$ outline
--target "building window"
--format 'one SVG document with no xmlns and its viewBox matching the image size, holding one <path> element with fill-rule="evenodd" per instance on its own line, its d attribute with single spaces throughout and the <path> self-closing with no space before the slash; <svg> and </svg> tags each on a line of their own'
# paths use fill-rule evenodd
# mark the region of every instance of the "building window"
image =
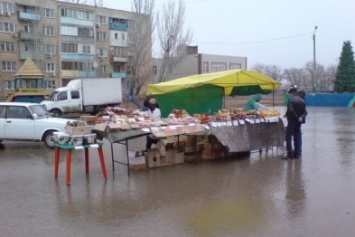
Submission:
<svg viewBox="0 0 355 237">
<path fill-rule="evenodd" d="M 220 62 L 211 62 L 211 72 L 214 72 L 223 71 L 227 70 L 227 66 L 226 63 Z"/>
<path fill-rule="evenodd" d="M 14 23 L 6 22 L 0 22 L 0 32 L 7 32 L 14 33 L 15 31 L 15 27 Z"/>
<path fill-rule="evenodd" d="M 118 34 L 116 32 L 114 35 L 115 40 L 116 39 L 118 39 Z"/>
<path fill-rule="evenodd" d="M 28 24 L 24 26 L 24 31 L 30 33 L 34 32 L 34 26 L 29 24 Z"/>
<path fill-rule="evenodd" d="M 73 9 L 61 9 L 61 16 L 73 18 L 77 18 L 77 11 Z"/>
<path fill-rule="evenodd" d="M 53 63 L 46 63 L 45 66 L 45 71 L 48 72 L 55 72 L 55 64 Z"/>
<path fill-rule="evenodd" d="M 209 62 L 203 62 L 203 73 L 209 73 Z"/>
<path fill-rule="evenodd" d="M 97 56 L 102 57 L 107 57 L 108 55 L 108 51 L 109 50 L 105 49 L 100 48 L 102 49 L 97 49 Z"/>
<path fill-rule="evenodd" d="M 107 17 L 105 16 L 98 15 L 96 18 L 96 23 L 105 24 L 107 24 Z"/>
<path fill-rule="evenodd" d="M 124 47 L 111 47 L 111 53 L 113 56 L 122 57 L 127 57 L 128 53 L 128 49 Z"/>
<path fill-rule="evenodd" d="M 11 80 L 7 80 L 3 81 L 3 86 L 4 90 L 12 90 L 13 88 L 13 81 Z"/>
<path fill-rule="evenodd" d="M 94 37 L 94 34 L 93 29 L 89 28 L 78 28 L 78 36 L 81 37 Z"/>
<path fill-rule="evenodd" d="M 153 66 L 152 69 L 152 71 L 153 75 L 157 75 L 157 66 Z"/>
<path fill-rule="evenodd" d="M 61 16 L 66 17 L 81 19 L 88 20 L 94 20 L 94 14 L 91 12 L 79 10 L 63 8 L 62 10 L 61 8 Z"/>
<path fill-rule="evenodd" d="M 135 28 L 135 22 L 132 20 L 127 20 L 128 29 L 129 28 Z"/>
<path fill-rule="evenodd" d="M 55 81 L 56 80 L 45 80 L 45 85 L 46 83 L 45 87 L 49 89 L 55 89 L 56 88 Z"/>
<path fill-rule="evenodd" d="M 62 69 L 65 70 L 70 70 L 85 71 L 92 71 L 94 70 L 93 63 L 87 62 L 68 61 L 67 61 L 63 61 L 62 64 Z"/>
<path fill-rule="evenodd" d="M 104 32 L 97 32 L 97 40 L 100 41 L 106 41 L 107 39 L 107 34 Z"/>
<path fill-rule="evenodd" d="M 91 53 L 90 50 L 91 47 L 89 46 L 85 46 L 85 44 L 82 48 L 83 53 L 86 54 L 90 54 Z"/>
<path fill-rule="evenodd" d="M 50 18 L 54 18 L 54 9 L 43 8 L 42 16 L 45 17 Z"/>
<path fill-rule="evenodd" d="M 16 69 L 16 63 L 14 62 L 7 61 L 3 61 L 2 64 L 2 70 L 5 71 L 10 71 L 8 72 L 12 71 L 15 71 Z"/>
<path fill-rule="evenodd" d="M 94 16 L 93 13 L 86 11 L 78 10 L 77 13 L 77 18 L 79 19 L 90 20 L 94 20 Z"/>
<path fill-rule="evenodd" d="M 129 44 L 133 44 L 135 41 L 135 37 L 131 35 L 128 35 L 127 38 L 127 40 Z"/>
<path fill-rule="evenodd" d="M 43 28 L 43 34 L 47 36 L 54 36 L 54 27 L 50 26 L 46 26 L 44 27 Z"/>
<path fill-rule="evenodd" d="M 76 44 L 62 43 L 61 46 L 61 52 L 70 53 L 78 53 L 78 45 Z"/>
<path fill-rule="evenodd" d="M 107 65 L 100 65 L 99 68 L 100 72 L 103 73 L 107 73 Z"/>
<path fill-rule="evenodd" d="M 14 3 L 4 2 L 0 2 L 0 11 L 2 14 L 9 13 L 14 13 Z"/>
<path fill-rule="evenodd" d="M 228 68 L 232 70 L 235 69 L 241 69 L 241 64 L 239 63 L 230 63 L 230 67 L 229 65 L 230 68 Z"/>
<path fill-rule="evenodd" d="M 0 42 L 0 50 L 6 52 L 14 52 L 15 50 L 15 44 L 12 42 Z"/>
<path fill-rule="evenodd" d="M 44 48 L 44 53 L 47 54 L 54 55 L 55 53 L 55 45 L 45 45 L 43 46 Z"/>
</svg>

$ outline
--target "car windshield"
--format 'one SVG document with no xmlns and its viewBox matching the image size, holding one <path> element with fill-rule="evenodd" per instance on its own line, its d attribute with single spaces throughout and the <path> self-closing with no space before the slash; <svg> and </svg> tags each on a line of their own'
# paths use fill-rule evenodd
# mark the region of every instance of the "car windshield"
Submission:
<svg viewBox="0 0 355 237">
<path fill-rule="evenodd" d="M 30 108 L 29 109 L 32 114 L 36 114 L 39 117 L 48 116 L 49 114 L 48 112 L 43 106 L 39 105 L 32 105 L 28 107 Z"/>
<path fill-rule="evenodd" d="M 59 92 L 57 91 L 53 91 L 47 99 L 46 97 L 46 100 L 50 100 L 53 101 L 56 96 Z"/>
</svg>

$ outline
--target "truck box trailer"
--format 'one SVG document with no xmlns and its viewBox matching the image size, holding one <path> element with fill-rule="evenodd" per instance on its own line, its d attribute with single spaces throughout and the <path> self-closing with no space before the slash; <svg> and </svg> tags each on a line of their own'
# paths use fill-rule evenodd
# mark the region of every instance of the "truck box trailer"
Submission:
<svg viewBox="0 0 355 237">
<path fill-rule="evenodd" d="M 118 106 L 122 101 L 122 87 L 120 78 L 87 78 L 83 79 L 74 79 L 69 82 L 67 86 L 55 89 L 48 99 L 41 102 L 42 105 L 45 105 L 48 111 L 59 117 L 63 114 L 72 113 L 88 113 L 95 114 L 107 106 Z"/>
</svg>

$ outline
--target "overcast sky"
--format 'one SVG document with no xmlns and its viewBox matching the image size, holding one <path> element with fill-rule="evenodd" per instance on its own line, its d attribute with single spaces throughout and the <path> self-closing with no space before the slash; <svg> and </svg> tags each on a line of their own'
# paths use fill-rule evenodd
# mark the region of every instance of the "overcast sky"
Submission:
<svg viewBox="0 0 355 237">
<path fill-rule="evenodd" d="M 292 67 L 301 68 L 309 61 L 313 61 L 313 35 L 315 26 L 319 26 L 316 32 L 316 62 L 325 66 L 337 64 L 344 41 L 351 40 L 353 48 L 355 43 L 355 0 L 261 0 L 185 0 L 186 6 L 185 19 L 185 28 L 189 28 L 193 34 L 191 45 L 197 45 L 200 53 L 248 57 L 248 69 L 257 63 L 268 65 L 278 65 L 283 69 Z M 104 0 L 104 7 L 122 10 L 131 11 L 131 0 Z M 156 0 L 156 10 L 160 9 L 165 0 Z M 158 53 L 155 47 L 154 54 Z"/>
</svg>

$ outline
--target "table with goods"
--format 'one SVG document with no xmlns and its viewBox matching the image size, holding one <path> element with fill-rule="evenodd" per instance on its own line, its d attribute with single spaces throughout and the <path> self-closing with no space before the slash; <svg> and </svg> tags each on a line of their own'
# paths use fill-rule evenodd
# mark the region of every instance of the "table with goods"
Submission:
<svg viewBox="0 0 355 237">
<path fill-rule="evenodd" d="M 284 136 L 284 125 L 279 113 L 276 109 L 248 111 L 239 108 L 218 110 L 213 115 L 205 114 L 196 114 L 190 115 L 184 110 L 173 109 L 167 118 L 162 118 L 156 121 L 150 120 L 147 112 L 117 107 L 108 107 L 106 110 L 94 116 L 82 116 L 83 121 L 92 128 L 92 132 L 96 134 L 98 139 L 107 139 L 111 145 L 111 158 L 114 171 L 114 163 L 118 163 L 126 165 L 130 175 L 130 170 L 136 170 L 160 167 L 175 164 L 184 163 L 189 154 L 195 154 L 191 157 L 196 161 L 197 157 L 196 152 L 200 153 L 199 157 L 205 160 L 214 159 L 228 156 L 228 154 L 236 152 L 244 152 L 279 146 L 283 146 Z M 147 151 L 143 150 L 130 150 L 128 144 L 130 140 L 149 135 L 152 134 L 160 140 L 156 147 Z M 113 144 L 118 144 L 125 145 L 127 161 L 123 162 L 115 159 L 113 149 Z"/>
</svg>

